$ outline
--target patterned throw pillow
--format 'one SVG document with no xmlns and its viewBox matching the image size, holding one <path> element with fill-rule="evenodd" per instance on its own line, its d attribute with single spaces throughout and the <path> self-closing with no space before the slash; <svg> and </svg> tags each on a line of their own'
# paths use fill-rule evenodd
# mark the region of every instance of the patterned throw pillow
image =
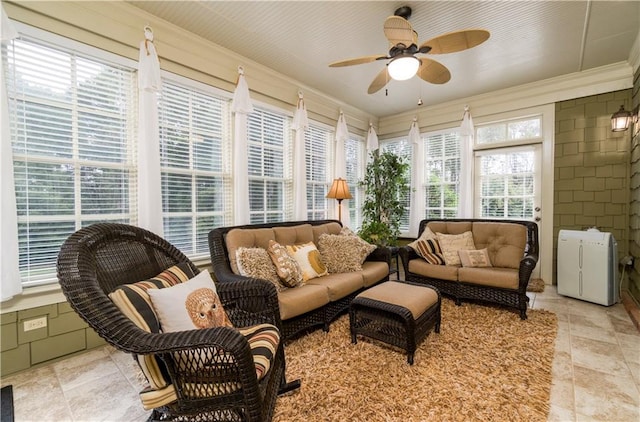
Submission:
<svg viewBox="0 0 640 422">
<path fill-rule="evenodd" d="M 329 273 L 342 273 L 360 271 L 362 270 L 362 265 L 368 255 L 376 249 L 375 245 L 370 244 L 356 235 L 344 234 L 337 235 L 323 234 L 319 237 L 318 246 L 322 260 L 326 266 Z"/>
<path fill-rule="evenodd" d="M 217 294 L 216 287 L 208 271 L 204 270 L 190 280 L 167 288 L 151 290 L 149 294 L 154 308 L 159 318 L 161 327 L 164 332 L 172 332 L 232 325 Z"/>
<path fill-rule="evenodd" d="M 269 281 L 275 286 L 277 291 L 279 292 L 287 288 L 281 282 L 280 278 L 277 273 L 276 268 L 267 250 L 263 248 L 253 248 L 239 247 L 236 251 L 236 261 L 240 275 L 261 279 Z"/>
<path fill-rule="evenodd" d="M 458 253 L 463 267 L 492 267 L 492 265 L 486 248 L 479 250 L 459 250 Z"/>
<path fill-rule="evenodd" d="M 416 251 L 416 253 L 423 258 L 429 263 L 435 265 L 445 265 L 445 260 L 440 247 L 437 239 L 433 238 L 434 239 L 421 240 L 417 240 L 411 243 L 415 245 L 411 247 Z"/>
<path fill-rule="evenodd" d="M 446 265 L 451 266 L 460 266 L 461 264 L 460 258 L 458 252 L 460 250 L 476 250 L 471 230 L 461 234 L 455 235 L 451 235 L 439 233 L 436 233 L 437 238 L 445 260 Z"/>
<path fill-rule="evenodd" d="M 288 253 L 286 248 L 277 242 L 270 240 L 269 245 L 267 250 L 273 263 L 276 268 L 277 274 L 284 285 L 288 287 L 295 287 L 303 283 L 302 273 L 298 264 Z"/>
<path fill-rule="evenodd" d="M 295 245 L 287 245 L 286 247 L 289 254 L 298 264 L 301 270 L 302 276 L 304 281 L 323 276 L 328 274 L 327 268 L 322 261 L 320 253 L 313 242 L 307 242 L 307 243 Z"/>
<path fill-rule="evenodd" d="M 429 227 L 425 227 L 425 228 L 418 238 L 414 241 L 408 244 L 408 246 L 415 250 L 416 250 L 417 242 L 426 240 L 437 239 L 436 235 Z"/>
</svg>

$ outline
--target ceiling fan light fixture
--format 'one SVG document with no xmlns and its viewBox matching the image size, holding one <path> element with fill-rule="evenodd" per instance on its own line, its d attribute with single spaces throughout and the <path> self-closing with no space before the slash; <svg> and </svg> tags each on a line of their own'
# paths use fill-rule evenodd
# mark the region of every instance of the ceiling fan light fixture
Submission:
<svg viewBox="0 0 640 422">
<path fill-rule="evenodd" d="M 403 56 L 395 58 L 388 64 L 388 72 L 390 77 L 395 80 L 402 81 L 407 80 L 413 77 L 417 72 L 420 65 L 420 60 L 410 54 L 409 56 Z"/>
</svg>

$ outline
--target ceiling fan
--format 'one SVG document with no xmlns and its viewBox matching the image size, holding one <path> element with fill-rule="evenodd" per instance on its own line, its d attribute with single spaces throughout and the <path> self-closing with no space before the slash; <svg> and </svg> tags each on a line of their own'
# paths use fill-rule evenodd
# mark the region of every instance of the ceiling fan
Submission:
<svg viewBox="0 0 640 422">
<path fill-rule="evenodd" d="M 390 60 L 387 65 L 375 78 L 368 88 L 368 93 L 372 94 L 378 91 L 386 85 L 390 79 L 401 80 L 407 80 L 417 74 L 422 80 L 435 84 L 443 84 L 449 81 L 451 77 L 449 70 L 442 64 L 432 59 L 425 57 L 416 57 L 416 54 L 442 54 L 458 52 L 477 46 L 489 38 L 490 34 L 487 30 L 475 29 L 451 32 L 431 39 L 418 46 L 417 32 L 413 30 L 412 26 L 408 21 L 412 11 L 410 7 L 405 6 L 396 10 L 393 16 L 389 16 L 384 23 L 384 33 L 391 45 L 388 55 L 372 55 L 331 63 L 329 67 L 341 67 L 368 63 L 379 60 Z"/>
</svg>

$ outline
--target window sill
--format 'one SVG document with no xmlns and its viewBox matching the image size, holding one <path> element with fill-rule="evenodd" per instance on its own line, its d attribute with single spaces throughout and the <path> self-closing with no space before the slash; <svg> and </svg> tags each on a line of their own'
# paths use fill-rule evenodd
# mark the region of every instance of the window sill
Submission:
<svg viewBox="0 0 640 422">
<path fill-rule="evenodd" d="M 11 299 L 0 304 L 1 308 L 0 313 L 2 314 L 49 305 L 62 302 L 66 302 L 66 298 L 62 292 L 60 287 L 57 283 L 34 287 L 31 287 L 24 289 L 22 294 L 18 295 Z"/>
<path fill-rule="evenodd" d="M 0 314 L 13 312 L 59 303 L 66 302 L 66 298 L 62 292 L 60 285 L 55 283 L 45 285 L 32 287 L 24 289 L 22 294 L 18 295 L 11 299 L 4 302 L 0 303 Z M 211 267 L 210 262 L 210 258 L 200 258 L 193 261 L 195 265 L 201 269 L 208 269 Z"/>
</svg>

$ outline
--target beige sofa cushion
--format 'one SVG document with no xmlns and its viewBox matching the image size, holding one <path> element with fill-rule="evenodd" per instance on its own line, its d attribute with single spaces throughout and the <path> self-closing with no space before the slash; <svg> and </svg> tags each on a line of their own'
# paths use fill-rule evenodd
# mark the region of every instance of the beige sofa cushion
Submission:
<svg viewBox="0 0 640 422">
<path fill-rule="evenodd" d="M 519 271 L 515 269 L 490 267 L 480 268 L 463 267 L 458 269 L 458 278 L 460 282 L 464 282 L 481 285 L 513 289 L 517 289 L 519 282 Z"/>
<path fill-rule="evenodd" d="M 467 221 L 459 222 L 451 222 L 435 221 L 427 223 L 427 227 L 431 229 L 434 233 L 455 234 L 461 234 L 467 231 L 472 231 L 472 222 L 465 222 Z"/>
<path fill-rule="evenodd" d="M 362 274 L 365 288 L 369 287 L 382 280 L 389 275 L 389 267 L 386 262 L 378 261 L 365 261 L 362 265 Z"/>
<path fill-rule="evenodd" d="M 268 249 L 269 241 L 275 238 L 274 230 L 270 228 L 261 228 L 259 229 L 233 229 L 228 232 L 226 236 L 226 243 L 229 256 L 229 260 L 232 271 L 236 274 L 239 274 L 236 258 L 236 250 L 240 247 L 252 248 L 257 247 Z"/>
<path fill-rule="evenodd" d="M 336 235 L 341 233 L 342 226 L 338 222 L 325 223 L 327 224 L 316 225 L 312 226 L 313 236 L 313 240 L 316 245 L 318 245 L 321 234 L 331 234 Z"/>
<path fill-rule="evenodd" d="M 318 285 L 306 284 L 299 287 L 287 289 L 278 293 L 278 297 L 281 319 L 286 320 L 303 314 L 321 307 L 330 302 L 328 290 L 326 286 Z"/>
<path fill-rule="evenodd" d="M 525 226 L 511 223 L 475 222 L 472 230 L 475 244 L 477 249 L 482 249 L 487 248 L 492 265 L 496 267 L 519 269 L 520 262 L 524 255 L 527 237 L 527 230 Z"/>
<path fill-rule="evenodd" d="M 338 300 L 364 287 L 363 275 L 359 272 L 349 272 L 351 273 L 329 274 L 325 276 L 312 279 L 307 282 L 308 284 L 326 287 L 328 290 L 329 298 L 332 302 Z"/>
<path fill-rule="evenodd" d="M 445 280 L 454 281 L 458 281 L 458 271 L 459 267 L 451 266 L 429 264 L 423 258 L 417 258 L 409 261 L 408 269 L 412 273 L 427 277 Z"/>
<path fill-rule="evenodd" d="M 287 245 L 300 244 L 313 241 L 313 235 L 312 226 L 309 224 L 302 224 L 302 225 L 283 227 L 272 227 L 275 236 L 274 240 L 279 243 L 286 246 Z"/>
</svg>

